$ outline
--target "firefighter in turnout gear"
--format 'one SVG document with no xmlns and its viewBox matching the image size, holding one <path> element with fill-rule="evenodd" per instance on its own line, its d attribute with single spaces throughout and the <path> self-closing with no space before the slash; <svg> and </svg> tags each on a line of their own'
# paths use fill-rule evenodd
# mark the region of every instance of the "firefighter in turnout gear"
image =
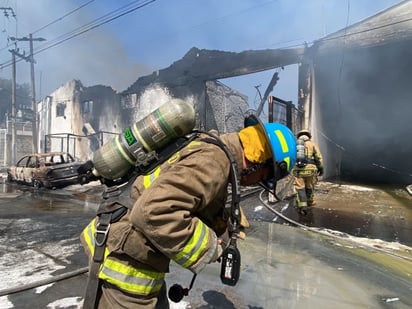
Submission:
<svg viewBox="0 0 412 309">
<path fill-rule="evenodd" d="M 289 174 L 295 163 L 296 152 L 295 137 L 287 127 L 276 123 L 261 123 L 257 117 L 250 116 L 245 121 L 245 128 L 237 132 L 224 134 L 213 138 L 223 142 L 236 162 L 233 166 L 224 150 L 215 143 L 209 142 L 211 138 L 210 134 L 200 133 L 185 146 L 172 155 L 148 174 L 140 175 L 131 182 L 130 196 L 134 204 L 119 218 L 111 222 L 103 233 L 106 244 L 102 261 L 97 269 L 98 289 L 92 308 L 170 308 L 166 290 L 165 274 L 169 272 L 169 264 L 171 260 L 195 274 L 199 273 L 206 265 L 218 261 L 229 242 L 228 230 L 230 211 L 226 205 L 231 169 L 235 165 L 240 185 L 253 185 L 269 180 L 276 181 Z M 98 236 L 103 234 L 95 231 L 100 227 L 99 217 L 95 217 L 83 231 L 80 238 L 92 265 Z M 240 226 L 247 228 L 249 224 L 241 211 Z"/>
<path fill-rule="evenodd" d="M 311 140 L 312 136 L 309 130 L 302 130 L 297 133 L 297 155 L 296 164 L 293 170 L 293 174 L 295 177 L 294 184 L 296 192 L 296 203 L 300 214 L 306 215 L 309 207 L 315 205 L 316 203 L 314 199 L 314 188 L 318 180 L 318 176 L 323 176 L 323 161 L 321 152 L 317 144 Z"/>
</svg>

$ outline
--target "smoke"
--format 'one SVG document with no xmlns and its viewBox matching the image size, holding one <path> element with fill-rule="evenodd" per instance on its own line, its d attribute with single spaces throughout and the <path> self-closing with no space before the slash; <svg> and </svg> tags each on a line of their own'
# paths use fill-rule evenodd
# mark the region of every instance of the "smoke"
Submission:
<svg viewBox="0 0 412 309">
<path fill-rule="evenodd" d="M 163 86 L 158 85 L 154 85 L 144 89 L 143 93 L 140 96 L 137 103 L 136 102 L 137 107 L 134 121 L 138 121 L 143 117 L 149 114 L 156 109 L 162 105 L 173 99 L 174 97 L 170 92 L 168 88 Z M 194 97 L 190 95 L 184 98 L 183 98 L 186 102 L 195 106 L 195 101 Z"/>
<path fill-rule="evenodd" d="M 77 39 L 76 44 L 70 42 L 64 43 L 67 47 L 68 53 L 66 57 L 62 52 L 66 46 L 62 46 L 55 50 L 46 51 L 38 59 L 39 64 L 38 69 L 42 71 L 42 79 L 44 86 L 45 93 L 48 93 L 47 89 L 53 90 L 55 87 L 54 81 L 65 81 L 69 79 L 78 79 L 82 81 L 83 85 L 88 86 L 101 84 L 111 86 L 118 91 L 122 91 L 132 84 L 139 76 L 149 74 L 149 69 L 145 66 L 134 62 L 129 59 L 127 53 L 122 46 L 114 37 L 106 35 L 100 32 L 85 38 Z M 94 44 L 88 44 L 87 40 L 92 40 Z M 44 58 L 44 62 L 40 61 Z"/>
<path fill-rule="evenodd" d="M 412 92 L 409 81 L 412 73 L 412 63 L 410 55 L 410 41 L 398 40 L 386 45 L 357 49 L 347 48 L 344 53 L 338 52 L 334 54 L 329 52 L 327 56 L 317 58 L 317 81 L 316 85 L 318 110 L 323 127 L 321 129 L 335 143 L 344 148 L 342 166 L 353 179 L 364 179 L 375 182 L 389 182 L 396 183 L 411 182 L 412 166 L 409 159 L 412 149 L 410 143 L 404 143 L 405 139 L 410 133 L 410 116 L 412 112 L 412 108 L 409 103 Z M 329 152 L 328 156 L 335 156 L 337 148 L 330 143 L 325 150 Z"/>
<path fill-rule="evenodd" d="M 110 86 L 117 91 L 123 91 L 140 76 L 145 75 L 153 71 L 137 60 L 127 50 L 119 35 L 109 31 L 107 25 L 103 25 L 55 46 L 49 46 L 69 37 L 66 35 L 96 19 L 96 15 L 92 16 L 88 13 L 98 7 L 93 1 L 88 5 L 54 23 L 51 23 L 79 7 L 81 4 L 75 5 L 73 1 L 41 0 L 43 1 L 16 1 L 16 7 L 14 7 L 16 18 L 11 17 L 7 18 L 7 29 L 3 30 L 4 35 L 20 38 L 27 37 L 32 32 L 35 39 L 42 38 L 47 40 L 33 42 L 35 63 L 36 100 L 45 96 L 72 79 L 79 79 L 86 87 L 100 84 Z M 30 64 L 18 58 L 17 69 L 17 83 L 30 83 Z M 11 55 L 8 49 L 15 47 L 11 45 L 0 50 L 0 63 L 10 62 Z M 20 41 L 17 46 L 21 53 L 29 54 L 29 41 Z M 11 79 L 11 68 L 9 66 L 0 71 L 0 78 Z M 103 16 L 106 12 L 102 12 L 97 16 Z M 113 5 L 119 6 L 115 1 Z M 42 29 L 47 24 L 51 24 Z"/>
<path fill-rule="evenodd" d="M 151 87 L 146 88 L 139 98 L 138 105 L 138 112 L 136 113 L 136 117 L 135 121 L 137 121 L 144 116 L 149 114 L 163 104 L 172 99 L 172 97 L 166 87 L 161 87 L 156 85 Z"/>
<path fill-rule="evenodd" d="M 235 6 L 231 2 L 214 0 L 204 1 L 180 0 L 178 1 L 158 1 L 132 13 L 115 20 L 35 55 L 36 87 L 36 98 L 40 99 L 68 81 L 77 78 L 86 86 L 101 84 L 111 86 L 118 91 L 124 90 L 140 77 L 167 66 L 184 55 L 192 46 L 214 50 L 240 51 L 254 49 L 278 48 L 302 45 L 346 26 L 347 20 L 350 24 L 397 2 L 396 0 L 350 1 L 350 10 L 348 19 L 348 2 L 338 0 L 286 1 L 253 0 L 237 1 Z M 56 39 L 124 5 L 121 1 L 96 0 L 58 1 L 54 0 L 20 1 L 0 0 L 0 5 L 13 7 L 16 14 L 16 19 L 11 16 L 6 18 L 0 36 L 6 42 L 0 48 L 0 64 L 10 62 L 11 55 L 8 49 L 12 48 L 11 42 L 6 46 L 7 38 L 11 36 L 20 37 L 33 33 L 34 37 L 42 37 L 47 41 L 34 43 L 35 52 L 47 47 Z M 17 83 L 30 83 L 29 63 L 20 60 L 17 69 Z M 244 82 L 239 90 L 243 93 L 250 91 L 250 98 L 254 98 L 255 90 L 253 86 L 267 83 L 266 79 L 258 77 L 252 82 Z M 286 82 L 281 97 L 295 98 L 297 90 L 287 82 L 285 70 L 276 91 L 280 89 L 281 83 Z M 0 70 L 0 78 L 11 79 L 10 67 Z M 29 51 L 29 42 L 19 42 L 20 51 Z M 74 11 L 82 5 L 86 5 L 72 14 L 65 16 L 68 12 Z"/>
</svg>

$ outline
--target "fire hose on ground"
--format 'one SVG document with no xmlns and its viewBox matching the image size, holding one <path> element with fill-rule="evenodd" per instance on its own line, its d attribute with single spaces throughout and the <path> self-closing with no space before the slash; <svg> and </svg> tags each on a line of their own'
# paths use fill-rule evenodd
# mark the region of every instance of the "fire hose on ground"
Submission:
<svg viewBox="0 0 412 309">
<path fill-rule="evenodd" d="M 26 284 L 19 286 L 8 288 L 0 291 L 0 297 L 17 293 L 42 286 L 65 280 L 79 275 L 87 273 L 89 269 L 88 267 L 84 267 L 79 269 L 59 275 L 55 276 L 49 278 Z M 256 188 L 255 190 L 251 190 L 242 194 L 242 198 L 243 197 L 259 192 Z"/>
<path fill-rule="evenodd" d="M 68 279 L 88 272 L 88 267 L 84 267 L 76 270 L 52 277 L 23 285 L 2 290 L 0 290 L 0 297 L 17 293 L 27 290 L 50 284 Z M 350 239 L 342 237 L 338 235 L 327 233 L 317 228 L 309 227 L 293 220 L 284 215 L 280 212 L 275 209 L 264 200 L 263 195 L 266 191 L 262 190 L 259 195 L 259 198 L 265 208 L 266 208 L 273 213 L 287 222 L 293 225 L 308 231 L 348 241 Z M 399 258 L 410 261 L 412 262 L 412 259 L 386 250 L 381 248 L 377 248 L 373 246 L 364 244 L 362 246 L 366 246 L 371 249 L 377 251 Z M 242 197 L 258 192 L 255 190 L 250 190 L 252 191 L 242 195 Z M 412 185 L 409 185 L 407 188 L 408 193 L 412 195 Z"/>
<path fill-rule="evenodd" d="M 50 284 L 53 283 L 71 278 L 85 273 L 88 272 L 88 267 L 84 267 L 79 269 L 49 278 L 30 283 L 16 287 L 14 287 L 6 289 L 0 291 L 0 297 L 21 292 L 27 290 Z"/>
</svg>

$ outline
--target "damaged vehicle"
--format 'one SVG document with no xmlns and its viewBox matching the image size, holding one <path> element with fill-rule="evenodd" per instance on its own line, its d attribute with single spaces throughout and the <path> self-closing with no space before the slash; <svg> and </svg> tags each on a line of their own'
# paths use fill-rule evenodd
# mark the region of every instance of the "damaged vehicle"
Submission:
<svg viewBox="0 0 412 309">
<path fill-rule="evenodd" d="M 51 189 L 62 188 L 69 185 L 76 184 L 84 184 L 89 182 L 88 175 L 84 174 L 79 174 L 78 168 L 84 164 L 84 162 L 77 160 L 70 154 L 66 152 L 49 152 L 47 153 L 38 153 L 26 155 L 19 159 L 16 165 L 12 166 L 7 169 L 7 181 L 21 184 L 30 185 L 37 189 L 43 187 Z"/>
</svg>

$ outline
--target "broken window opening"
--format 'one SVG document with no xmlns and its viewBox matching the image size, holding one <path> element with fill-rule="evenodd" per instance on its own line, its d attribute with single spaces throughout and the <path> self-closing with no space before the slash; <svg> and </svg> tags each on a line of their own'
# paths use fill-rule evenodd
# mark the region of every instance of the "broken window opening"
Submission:
<svg viewBox="0 0 412 309">
<path fill-rule="evenodd" d="M 56 108 L 56 117 L 64 117 L 65 115 L 66 103 L 57 103 Z"/>
<path fill-rule="evenodd" d="M 83 101 L 82 106 L 82 110 L 83 114 L 92 113 L 93 104 L 93 100 L 86 100 L 88 101 Z"/>
</svg>

